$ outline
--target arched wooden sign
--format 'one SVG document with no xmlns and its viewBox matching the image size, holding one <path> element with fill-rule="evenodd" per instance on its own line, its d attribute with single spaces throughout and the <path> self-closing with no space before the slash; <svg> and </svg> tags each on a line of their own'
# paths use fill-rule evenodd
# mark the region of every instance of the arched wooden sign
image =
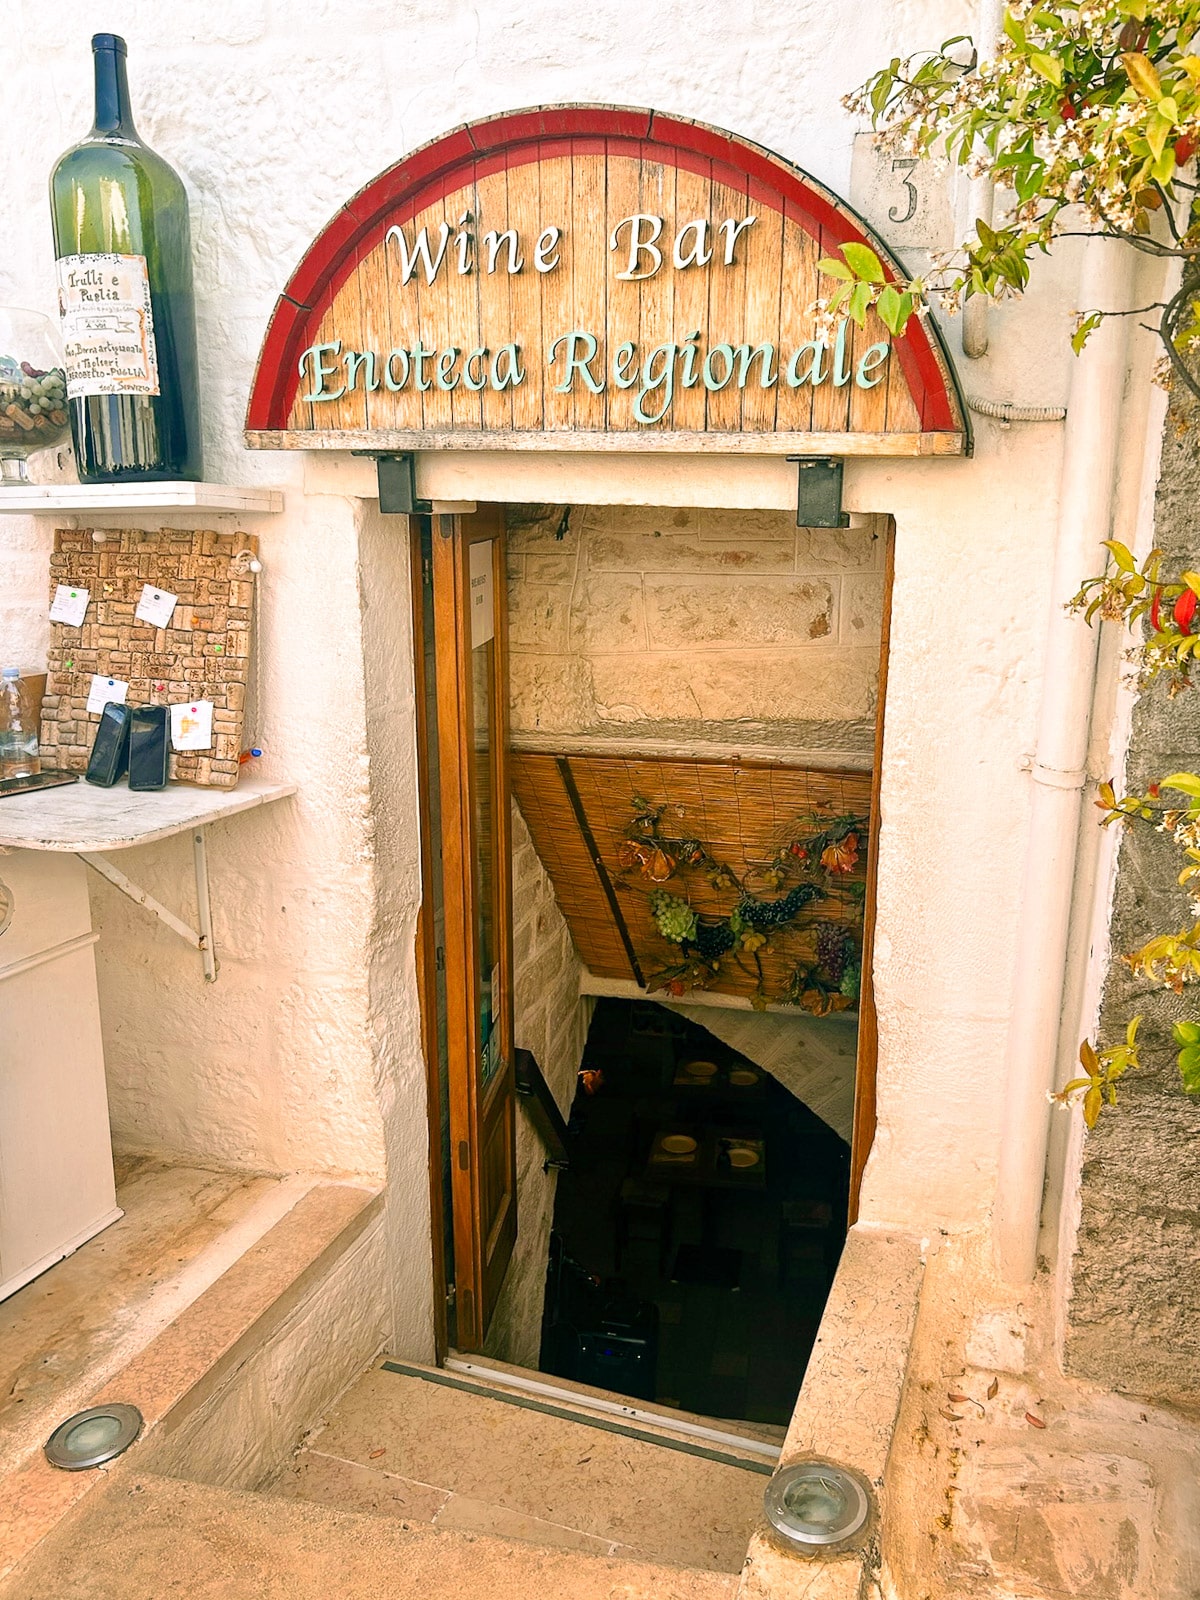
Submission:
<svg viewBox="0 0 1200 1600">
<path fill-rule="evenodd" d="M 895 341 L 873 317 L 864 331 L 843 320 L 821 328 L 813 306 L 831 284 L 818 281 L 816 262 L 850 240 L 869 243 L 891 271 L 887 249 L 843 203 L 793 165 L 733 135 L 648 110 L 562 106 L 509 114 L 457 129 L 384 172 L 339 212 L 311 247 L 276 305 L 263 347 L 247 416 L 247 443 L 259 448 L 629 448 L 893 455 L 958 454 L 967 449 L 968 429 L 945 351 L 931 322 L 916 317 Z"/>
</svg>

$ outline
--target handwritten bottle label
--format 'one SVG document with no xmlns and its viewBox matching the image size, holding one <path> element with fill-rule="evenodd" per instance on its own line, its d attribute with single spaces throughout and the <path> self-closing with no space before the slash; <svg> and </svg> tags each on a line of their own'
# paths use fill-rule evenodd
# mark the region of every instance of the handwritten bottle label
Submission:
<svg viewBox="0 0 1200 1600">
<path fill-rule="evenodd" d="M 146 261 L 142 256 L 95 253 L 62 257 L 57 263 L 59 296 L 68 398 L 74 399 L 92 395 L 156 395 L 160 392 L 151 300 Z"/>
</svg>

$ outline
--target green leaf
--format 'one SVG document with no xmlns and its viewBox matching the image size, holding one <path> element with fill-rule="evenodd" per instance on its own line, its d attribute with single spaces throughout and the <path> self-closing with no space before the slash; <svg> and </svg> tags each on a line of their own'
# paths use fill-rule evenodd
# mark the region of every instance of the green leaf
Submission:
<svg viewBox="0 0 1200 1600">
<path fill-rule="evenodd" d="M 1136 573 L 1136 565 L 1130 550 L 1119 540 L 1104 540 L 1103 544 L 1110 552 L 1118 568 L 1125 572 Z"/>
<path fill-rule="evenodd" d="M 1173 1035 L 1176 1042 L 1181 1045 L 1191 1045 L 1200 1044 L 1200 1023 L 1193 1021 L 1181 1021 L 1175 1023 L 1173 1029 Z"/>
<path fill-rule="evenodd" d="M 1007 5 L 1004 10 L 1003 31 L 1022 52 L 1026 47 L 1026 37 L 1024 29 L 1021 24 L 1012 14 Z"/>
<path fill-rule="evenodd" d="M 1200 777 L 1192 773 L 1175 773 L 1160 780 L 1160 787 L 1169 788 L 1196 797 L 1200 797 Z"/>
<path fill-rule="evenodd" d="M 876 305 L 876 309 L 882 322 L 894 336 L 900 332 L 902 309 L 902 296 L 893 286 L 889 285 L 882 290 Z"/>
<path fill-rule="evenodd" d="M 885 282 L 885 276 L 882 264 L 877 255 L 869 246 L 860 243 L 852 242 L 841 246 L 843 256 L 857 278 L 872 284 L 880 284 Z"/>
<path fill-rule="evenodd" d="M 1063 70 L 1062 63 L 1057 57 L 1040 52 L 1034 52 L 1029 57 L 1029 63 L 1032 69 L 1060 89 L 1063 81 Z"/>
<path fill-rule="evenodd" d="M 1200 1094 L 1200 1045 L 1191 1045 L 1180 1051 L 1177 1059 L 1184 1089 L 1190 1094 Z"/>
<path fill-rule="evenodd" d="M 818 270 L 827 276 L 848 281 L 853 281 L 855 275 L 845 263 L 834 258 L 822 258 L 817 262 Z"/>
<path fill-rule="evenodd" d="M 1103 319 L 1103 314 L 1099 312 L 1091 312 L 1081 320 L 1071 339 L 1071 347 L 1074 354 L 1079 355 L 1085 346 L 1090 335 L 1101 323 Z"/>
<path fill-rule="evenodd" d="M 860 328 L 865 325 L 866 315 L 870 305 L 871 293 L 871 284 L 864 282 L 856 284 L 847 304 L 847 314 Z"/>
<path fill-rule="evenodd" d="M 1121 59 L 1131 84 L 1138 93 L 1157 102 L 1162 96 L 1161 82 L 1153 64 L 1145 54 L 1134 52 L 1122 53 Z"/>
</svg>

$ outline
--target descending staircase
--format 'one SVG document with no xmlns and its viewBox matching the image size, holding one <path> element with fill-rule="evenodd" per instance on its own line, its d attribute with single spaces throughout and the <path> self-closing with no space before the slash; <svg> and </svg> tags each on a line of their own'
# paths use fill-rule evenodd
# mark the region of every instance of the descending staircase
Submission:
<svg viewBox="0 0 1200 1600">
<path fill-rule="evenodd" d="M 553 1380 L 559 1392 L 548 1396 L 527 1386 L 541 1376 L 502 1368 L 489 1377 L 386 1361 L 363 1374 L 308 1437 L 287 1469 L 255 1494 L 131 1471 L 117 1473 L 80 1517 L 47 1541 L 4 1600 L 151 1600 L 186 1589 L 190 1600 L 440 1600 L 455 1597 L 512 1600 L 732 1600 L 782 1431 L 661 1413 L 632 1415 L 595 1391 Z"/>
<path fill-rule="evenodd" d="M 589 1391 L 564 1385 L 559 1392 L 578 1396 L 577 1401 L 552 1400 L 502 1384 L 389 1361 L 363 1376 L 299 1453 L 293 1468 L 273 1486 L 273 1492 L 449 1528 L 634 1559 L 663 1560 L 708 1571 L 739 1572 L 773 1463 L 759 1439 L 738 1448 L 585 1409 Z"/>
</svg>

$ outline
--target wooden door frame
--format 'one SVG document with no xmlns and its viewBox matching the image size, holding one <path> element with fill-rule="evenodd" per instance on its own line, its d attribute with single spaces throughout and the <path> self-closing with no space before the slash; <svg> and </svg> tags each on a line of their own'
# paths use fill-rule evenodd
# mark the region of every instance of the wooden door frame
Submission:
<svg viewBox="0 0 1200 1600">
<path fill-rule="evenodd" d="M 442 1154 L 443 1137 L 437 1015 L 436 972 L 437 953 L 430 890 L 432 882 L 432 819 L 429 798 L 429 732 L 426 711 L 428 687 L 425 668 L 424 574 L 422 567 L 422 522 L 434 536 L 430 517 L 409 517 L 410 562 L 412 589 L 414 680 L 420 844 L 421 899 L 416 932 L 416 969 L 425 1072 L 428 1127 L 428 1170 L 434 1303 L 433 1308 L 435 1363 L 441 1365 L 450 1349 L 448 1279 L 445 1243 L 446 1220 L 443 1193 Z"/>
<path fill-rule="evenodd" d="M 470 993 L 451 1002 L 447 988 L 447 1027 L 451 1160 L 456 1171 L 453 1191 L 454 1285 L 450 1286 L 445 1247 L 446 1219 L 442 1188 L 442 1125 L 439 1078 L 436 952 L 427 888 L 418 927 L 418 972 L 429 1119 L 429 1164 L 435 1305 L 435 1348 L 440 1362 L 449 1347 L 448 1295 L 454 1294 L 456 1347 L 472 1350 L 482 1344 L 486 1314 L 500 1288 L 487 1268 L 499 1258 L 496 1228 L 485 1241 L 476 1222 L 481 1209 L 481 1172 L 466 1140 L 454 1135 L 468 1127 L 481 1128 L 501 1095 L 515 1096 L 512 997 L 513 974 L 511 884 L 507 871 L 496 870 L 492 879 L 495 962 L 500 970 L 501 1002 L 496 1020 L 499 1067 L 486 1087 L 479 1083 L 479 988 L 473 965 Z M 446 947 L 472 948 L 478 887 L 475 861 L 467 852 L 476 799 L 474 762 L 460 696 L 471 661 L 468 566 L 470 543 L 462 536 L 460 515 L 436 513 L 430 525 L 435 626 L 442 642 L 453 639 L 453 660 L 440 658 L 434 687 L 437 706 L 442 892 Z M 496 743 L 490 767 L 492 839 L 497 863 L 510 861 L 511 835 L 507 762 L 508 686 L 503 512 L 498 506 L 481 509 L 480 517 L 494 516 L 497 525 L 485 535 L 493 544 L 494 645 L 490 713 Z M 425 714 L 424 627 L 419 537 L 413 559 L 414 609 L 418 616 L 416 634 L 423 882 L 428 887 L 432 870 L 429 747 Z M 501 1218 L 504 1234 L 516 1235 L 515 1167 L 511 1203 Z M 471 1240 L 469 1257 L 460 1249 L 462 1240 Z M 443 737 L 447 727 L 457 730 L 453 741 Z"/>
<path fill-rule="evenodd" d="M 895 519 L 889 515 L 885 529 L 885 571 L 882 609 L 869 830 L 867 846 L 867 880 L 864 914 L 852 1132 L 848 1225 L 853 1225 L 858 1217 L 863 1175 L 875 1135 L 877 1118 L 878 1022 L 874 993 L 873 972 L 876 927 L 881 788 L 895 560 Z"/>
<path fill-rule="evenodd" d="M 861 970 L 862 974 L 855 1073 L 848 1222 L 852 1225 L 858 1218 L 863 1175 L 875 1135 L 877 1120 L 878 1026 L 873 979 L 876 921 L 881 788 L 895 560 L 895 520 L 888 516 L 885 531 L 885 565 L 867 862 L 868 867 Z M 436 951 L 428 898 L 423 892 L 417 931 L 417 972 L 426 1073 L 429 1132 L 429 1186 L 431 1217 L 435 1350 L 439 1365 L 449 1349 L 447 1269 L 441 1163 L 442 1137 L 436 1015 Z M 422 883 L 428 886 L 431 869 L 431 822 L 428 803 L 426 696 L 422 599 L 421 542 L 415 518 L 410 521 L 414 619 L 414 670 L 416 697 Z M 502 727 L 507 727 L 508 702 L 507 607 L 498 604 L 495 694 L 501 698 Z M 501 954 L 512 982 L 511 882 L 497 884 L 497 924 L 501 929 Z M 495 807 L 497 824 L 509 831 L 512 823 L 507 807 Z M 505 580 L 502 543 L 496 583 Z M 431 524 L 431 538 L 438 539 L 440 530 Z M 510 1039 L 506 1056 L 511 1060 L 513 1044 Z"/>
</svg>

